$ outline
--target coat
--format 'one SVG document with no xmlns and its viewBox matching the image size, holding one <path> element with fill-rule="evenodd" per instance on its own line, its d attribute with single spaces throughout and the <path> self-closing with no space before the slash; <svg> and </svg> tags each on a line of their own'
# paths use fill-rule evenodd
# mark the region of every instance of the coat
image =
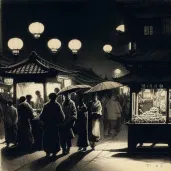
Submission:
<svg viewBox="0 0 171 171">
<path fill-rule="evenodd" d="M 49 102 L 45 104 L 41 114 L 40 117 L 40 121 L 42 121 L 43 125 L 43 148 L 45 152 L 50 153 L 57 153 L 59 150 L 60 152 L 60 144 L 59 129 L 60 125 L 64 123 L 65 116 L 61 107 L 59 103 L 55 102 L 53 102 L 49 101 Z"/>
<path fill-rule="evenodd" d="M 16 108 L 12 106 L 8 106 L 6 112 L 4 116 L 4 122 L 5 132 L 5 136 L 6 142 L 11 143 L 16 143 L 17 141 L 17 136 L 18 126 L 17 128 L 18 116 L 17 110 Z"/>
<path fill-rule="evenodd" d="M 64 101 L 62 107 L 63 111 L 65 115 L 65 123 L 66 133 L 70 138 L 74 138 L 75 136 L 73 130 L 73 128 L 75 124 L 75 122 L 77 118 L 77 111 L 74 101 L 73 102 L 70 98 L 69 102 Z"/>
<path fill-rule="evenodd" d="M 34 138 L 33 137 L 31 123 L 30 123 L 33 118 L 34 118 L 33 111 L 32 107 L 26 102 L 23 102 L 19 104 L 17 109 L 18 111 L 19 123 L 18 121 L 19 134 L 18 138 L 19 142 L 20 145 L 25 148 L 26 147 L 30 148 L 31 144 L 35 143 L 34 142 Z"/>
<path fill-rule="evenodd" d="M 116 99 L 112 98 L 107 102 L 106 106 L 107 112 L 108 121 L 109 120 L 117 120 L 120 116 L 121 118 L 121 110 L 122 112 L 121 107 L 119 103 Z"/>
</svg>

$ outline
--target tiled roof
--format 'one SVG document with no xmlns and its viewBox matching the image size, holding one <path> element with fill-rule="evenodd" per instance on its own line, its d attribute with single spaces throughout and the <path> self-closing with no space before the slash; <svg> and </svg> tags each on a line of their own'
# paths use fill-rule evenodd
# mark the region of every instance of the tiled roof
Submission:
<svg viewBox="0 0 171 171">
<path fill-rule="evenodd" d="M 75 82 L 79 84 L 83 84 L 94 85 L 99 83 L 103 81 L 104 81 L 104 79 L 97 75 L 92 69 L 88 69 L 80 66 L 73 66 L 73 68 L 77 71 L 79 71 L 79 74 L 74 77 Z"/>
<path fill-rule="evenodd" d="M 161 75 L 163 74 L 159 75 L 155 74 L 143 75 L 139 75 L 135 73 L 130 73 L 126 75 L 119 78 L 116 78 L 113 80 L 126 85 L 135 84 L 150 83 L 169 83 L 171 82 L 171 78 L 170 74 L 166 75 Z"/>
<path fill-rule="evenodd" d="M 125 63 L 142 62 L 171 62 L 171 50 L 165 49 L 161 49 L 155 50 L 157 49 L 151 50 L 144 49 L 142 50 L 136 50 L 129 53 L 130 52 L 118 53 L 111 53 L 113 54 L 109 56 L 110 59 L 117 62 Z"/>
<path fill-rule="evenodd" d="M 3 68 L 4 72 L 7 74 L 13 74 L 17 75 L 24 74 L 45 74 L 50 72 L 54 72 L 66 75 L 71 74 L 77 73 L 76 71 L 67 69 L 54 64 L 47 61 L 39 57 L 36 53 L 37 52 L 32 52 L 28 58 L 18 63 L 11 65 L 8 66 Z"/>
</svg>

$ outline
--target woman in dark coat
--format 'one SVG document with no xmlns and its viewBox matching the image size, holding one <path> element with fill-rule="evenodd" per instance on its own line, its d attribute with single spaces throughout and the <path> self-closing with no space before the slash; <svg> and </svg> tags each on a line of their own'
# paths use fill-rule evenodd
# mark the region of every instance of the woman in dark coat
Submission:
<svg viewBox="0 0 171 171">
<path fill-rule="evenodd" d="M 21 98 L 20 96 L 20 104 L 19 104 L 17 109 L 18 111 L 19 122 L 18 123 L 18 139 L 19 147 L 27 151 L 27 150 L 31 150 L 32 146 L 34 142 L 33 134 L 32 133 L 32 129 L 30 121 L 34 118 L 33 111 L 32 107 L 26 102 L 26 99 L 23 95 Z"/>
<path fill-rule="evenodd" d="M 82 150 L 83 148 L 83 151 L 86 151 L 87 146 L 89 145 L 88 134 L 88 111 L 86 106 L 84 102 L 84 99 L 82 95 L 80 95 L 80 99 L 78 107 L 77 122 L 76 121 L 77 125 L 77 131 L 78 135 L 77 146 L 80 148 L 77 150 Z"/>
<path fill-rule="evenodd" d="M 43 126 L 43 132 L 44 130 L 43 137 L 43 148 L 46 153 L 47 158 L 52 153 L 54 157 L 60 150 L 60 146 L 59 131 L 59 126 L 63 124 L 65 117 L 65 116 L 59 103 L 55 102 L 57 97 L 55 93 L 51 93 L 49 96 L 50 101 L 44 105 L 43 111 L 42 112 L 40 116 L 40 122 Z"/>
</svg>

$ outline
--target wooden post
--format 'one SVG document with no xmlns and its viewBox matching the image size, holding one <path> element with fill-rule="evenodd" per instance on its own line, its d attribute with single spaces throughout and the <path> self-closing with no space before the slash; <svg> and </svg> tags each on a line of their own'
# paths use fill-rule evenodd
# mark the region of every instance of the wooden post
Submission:
<svg viewBox="0 0 171 171">
<path fill-rule="evenodd" d="M 166 123 L 169 123 L 169 116 L 170 104 L 169 99 L 170 101 L 169 96 L 169 88 L 167 88 L 167 111 L 166 115 L 167 113 L 166 118 Z"/>
<path fill-rule="evenodd" d="M 44 102 L 47 102 L 47 85 L 44 81 L 43 86 L 44 98 Z"/>
<path fill-rule="evenodd" d="M 129 113 L 130 117 L 130 122 L 132 122 L 132 104 L 133 103 L 132 99 L 133 101 L 132 96 L 132 87 L 130 87 L 130 115 Z"/>
<path fill-rule="evenodd" d="M 13 88 L 13 102 L 16 106 L 17 104 L 17 84 L 14 79 Z"/>
</svg>

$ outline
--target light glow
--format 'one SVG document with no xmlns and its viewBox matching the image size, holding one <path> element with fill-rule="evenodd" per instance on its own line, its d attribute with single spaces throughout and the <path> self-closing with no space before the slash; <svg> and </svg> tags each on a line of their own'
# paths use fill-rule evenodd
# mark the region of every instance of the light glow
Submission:
<svg viewBox="0 0 171 171">
<path fill-rule="evenodd" d="M 82 46 L 82 45 L 81 41 L 77 39 L 72 39 L 74 40 L 69 41 L 68 46 L 70 50 L 71 50 L 73 54 L 77 54 L 77 53 L 80 49 Z"/>
<path fill-rule="evenodd" d="M 129 50 L 132 50 L 132 44 L 133 43 L 129 42 Z"/>
<path fill-rule="evenodd" d="M 31 23 L 29 26 L 29 32 L 35 37 L 33 38 L 37 38 L 36 39 L 40 37 L 40 36 L 44 31 L 44 25 L 42 23 L 38 22 L 33 22 L 35 23 Z"/>
<path fill-rule="evenodd" d="M 50 93 L 54 93 L 55 88 L 57 88 L 61 89 L 61 84 L 57 83 L 48 83 L 46 84 L 47 88 L 47 97 Z"/>
<path fill-rule="evenodd" d="M 64 88 L 69 86 L 72 85 L 72 80 L 71 79 L 67 79 L 65 80 L 64 81 Z"/>
<path fill-rule="evenodd" d="M 14 38 L 9 39 L 8 44 L 9 49 L 13 51 L 11 52 L 15 55 L 18 55 L 20 50 L 23 48 L 23 41 L 19 38 L 16 37 Z"/>
<path fill-rule="evenodd" d="M 116 29 L 118 31 L 125 32 L 125 25 L 121 24 L 123 25 L 119 25 Z"/>
<path fill-rule="evenodd" d="M 40 91 L 41 95 L 41 97 L 44 97 L 43 86 L 43 84 L 41 83 L 37 83 L 32 82 L 28 83 L 18 83 L 17 86 L 17 98 L 20 98 L 21 96 L 25 96 L 29 94 L 30 95 L 32 95 L 32 101 L 35 102 L 36 100 L 36 95 L 35 93 L 37 90 Z"/>
<path fill-rule="evenodd" d="M 54 39 L 50 39 L 47 44 L 49 48 L 52 52 L 52 53 L 56 53 L 61 46 L 61 41 L 58 39 L 52 38 Z"/>
<path fill-rule="evenodd" d="M 109 53 L 112 51 L 112 46 L 108 44 L 107 44 L 103 46 L 103 50 L 104 52 Z"/>
</svg>

